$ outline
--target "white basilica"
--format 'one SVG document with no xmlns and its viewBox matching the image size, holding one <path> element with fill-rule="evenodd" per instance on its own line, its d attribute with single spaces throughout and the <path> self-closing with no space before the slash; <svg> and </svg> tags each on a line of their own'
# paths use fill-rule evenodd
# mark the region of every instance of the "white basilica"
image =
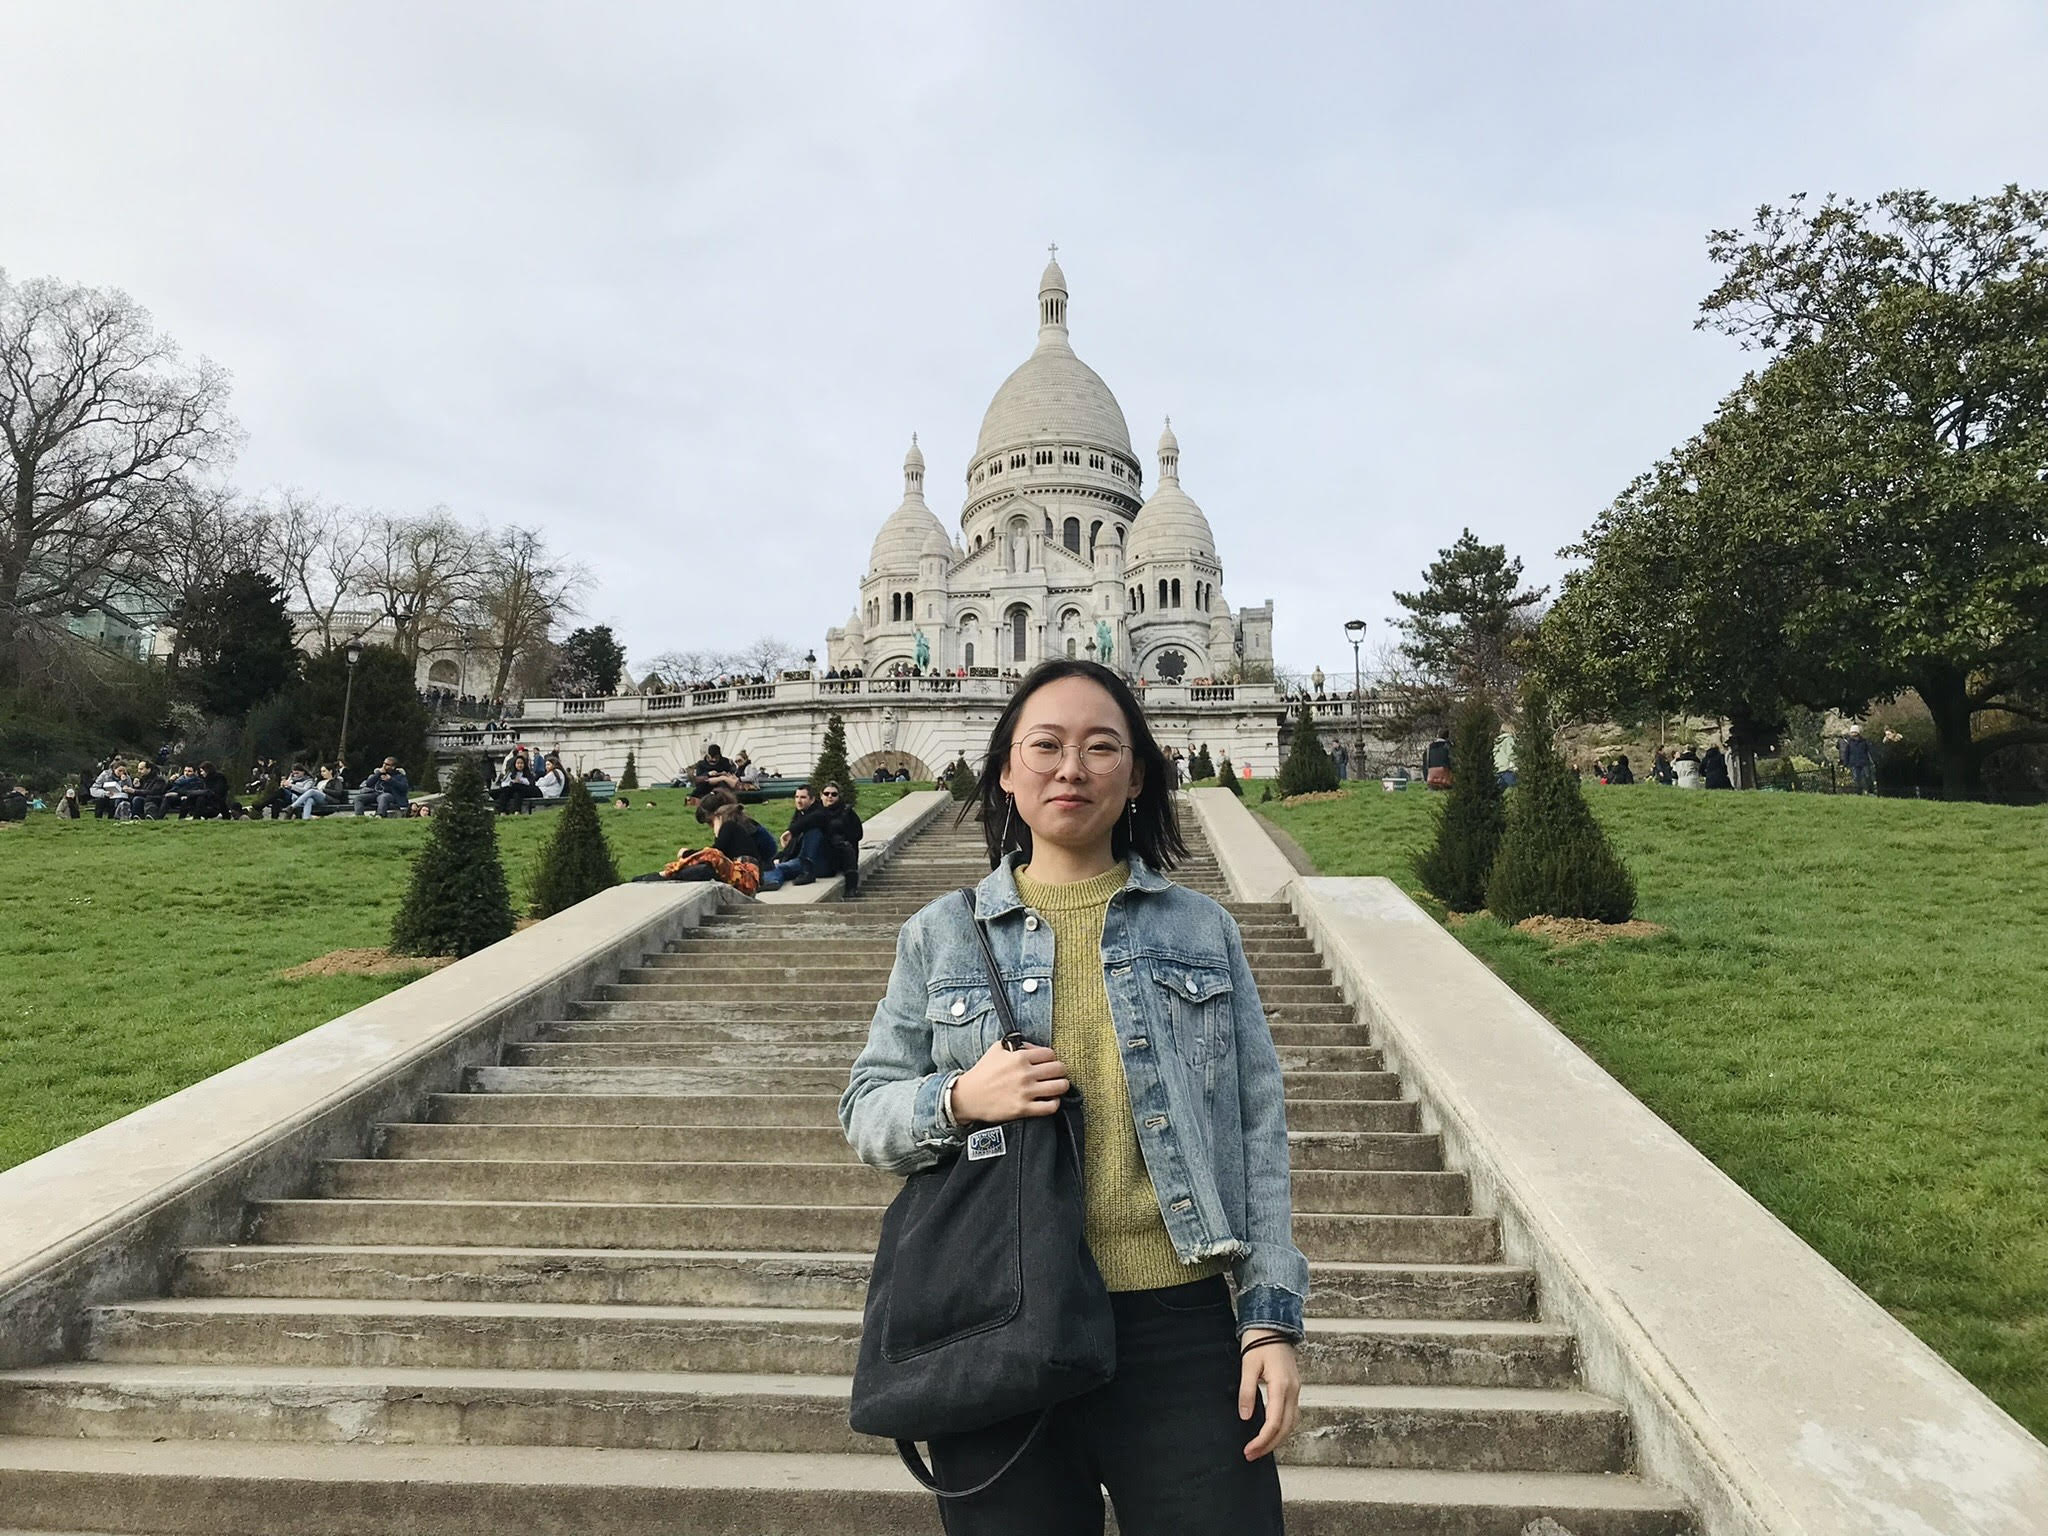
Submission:
<svg viewBox="0 0 2048 1536">
<path fill-rule="evenodd" d="M 995 676 L 1057 655 L 1093 657 L 1135 677 L 1169 683 L 1271 676 L 1272 603 L 1232 611 L 1222 597 L 1223 570 L 1206 516 L 1179 484 L 1178 445 L 1169 425 L 1159 440 L 1159 484 L 1148 499 L 1122 411 L 1104 381 L 1076 355 L 1069 343 L 1067 282 L 1055 258 L 1040 278 L 1037 348 L 999 387 L 984 417 L 966 485 L 957 544 L 923 498 L 924 459 L 914 437 L 905 464 L 905 496 L 875 537 L 857 608 L 844 626 L 827 632 L 827 663 L 840 671 L 859 666 L 872 678 L 902 664 Z"/>
</svg>

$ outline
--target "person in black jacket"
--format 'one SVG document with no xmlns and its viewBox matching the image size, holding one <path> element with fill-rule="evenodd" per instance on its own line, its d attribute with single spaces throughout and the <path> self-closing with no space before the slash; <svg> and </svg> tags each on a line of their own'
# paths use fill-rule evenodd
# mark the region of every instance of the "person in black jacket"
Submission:
<svg viewBox="0 0 2048 1536">
<path fill-rule="evenodd" d="M 820 824 L 824 831 L 829 873 L 842 873 L 845 879 L 844 894 L 850 898 L 857 894 L 859 851 L 864 829 L 858 813 L 846 803 L 840 784 L 829 782 L 821 787 L 821 804 L 824 814 Z"/>
<path fill-rule="evenodd" d="M 129 797 L 134 819 L 162 819 L 169 783 L 156 764 L 145 760 L 136 764 L 137 780 Z"/>
<path fill-rule="evenodd" d="M 796 788 L 792 818 L 780 840 L 780 856 L 771 868 L 781 877 L 778 883 L 802 885 L 812 883 L 820 873 L 830 873 L 824 806 L 814 797 L 808 784 Z"/>
</svg>

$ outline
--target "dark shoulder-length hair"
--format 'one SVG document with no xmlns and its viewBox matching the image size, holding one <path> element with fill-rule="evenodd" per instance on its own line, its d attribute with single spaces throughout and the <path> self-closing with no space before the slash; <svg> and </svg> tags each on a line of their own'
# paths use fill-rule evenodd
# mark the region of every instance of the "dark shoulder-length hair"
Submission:
<svg viewBox="0 0 2048 1536">
<path fill-rule="evenodd" d="M 1123 860 L 1134 851 L 1154 870 L 1170 871 L 1187 856 L 1188 848 L 1180 830 L 1171 792 L 1171 776 L 1164 753 L 1155 740 L 1138 699 L 1119 675 L 1093 660 L 1059 658 L 1044 661 L 1020 681 L 992 730 L 974 798 L 963 805 L 960 820 L 978 809 L 991 869 L 1012 851 L 1020 851 L 1029 862 L 1033 835 L 1021 816 L 1014 814 L 1000 782 L 1026 701 L 1043 686 L 1066 677 L 1082 677 L 1099 685 L 1113 698 L 1123 716 L 1134 760 L 1143 770 L 1135 814 L 1119 814 L 1112 836 L 1112 857 Z"/>
</svg>

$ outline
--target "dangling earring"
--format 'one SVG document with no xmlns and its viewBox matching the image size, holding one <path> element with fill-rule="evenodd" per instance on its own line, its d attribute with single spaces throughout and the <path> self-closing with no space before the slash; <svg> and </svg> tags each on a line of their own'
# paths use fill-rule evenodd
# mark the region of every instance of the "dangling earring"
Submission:
<svg viewBox="0 0 2048 1536">
<path fill-rule="evenodd" d="M 1014 810 L 1014 795 L 1008 795 L 1006 799 L 1006 812 L 1001 836 L 998 845 L 999 857 L 1010 850 L 1008 840 L 1012 814 Z"/>
<path fill-rule="evenodd" d="M 1129 800 L 1127 808 L 1128 816 L 1127 855 L 1135 850 L 1135 824 L 1137 801 L 1137 797 L 1133 797 Z"/>
</svg>

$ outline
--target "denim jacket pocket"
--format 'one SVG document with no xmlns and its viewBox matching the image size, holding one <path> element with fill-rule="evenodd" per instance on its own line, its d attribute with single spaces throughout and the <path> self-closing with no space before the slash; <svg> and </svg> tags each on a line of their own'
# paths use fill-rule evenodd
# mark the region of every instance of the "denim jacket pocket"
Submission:
<svg viewBox="0 0 2048 1536">
<path fill-rule="evenodd" d="M 936 981 L 929 984 L 925 1017 L 931 1031 L 933 1060 L 940 1068 L 971 1068 L 995 1041 L 998 1025 L 990 988 L 984 980 L 971 983 Z"/>
<path fill-rule="evenodd" d="M 1150 976 L 1162 995 L 1165 1015 L 1176 1047 L 1192 1066 L 1202 1066 L 1229 1050 L 1233 983 L 1227 966 L 1160 959 L 1150 962 Z"/>
</svg>

